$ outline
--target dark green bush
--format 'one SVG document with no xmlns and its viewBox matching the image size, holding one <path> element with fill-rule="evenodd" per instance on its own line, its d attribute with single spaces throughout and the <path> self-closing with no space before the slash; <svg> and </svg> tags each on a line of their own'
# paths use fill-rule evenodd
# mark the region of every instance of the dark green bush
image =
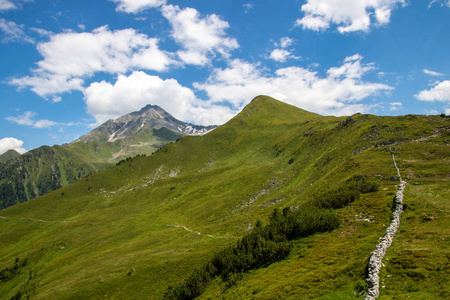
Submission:
<svg viewBox="0 0 450 300">
<path fill-rule="evenodd" d="M 349 188 L 360 191 L 362 193 L 369 193 L 376 192 L 379 190 L 380 186 L 379 184 L 373 181 L 371 181 L 363 179 L 363 180 L 358 181 Z"/>
<path fill-rule="evenodd" d="M 351 189 L 345 188 L 347 189 L 340 189 L 336 190 L 323 194 L 317 198 L 312 202 L 313 206 L 324 209 L 328 209 L 332 208 L 336 209 L 341 208 L 356 200 L 360 199 L 360 191 L 355 189 Z"/>
</svg>

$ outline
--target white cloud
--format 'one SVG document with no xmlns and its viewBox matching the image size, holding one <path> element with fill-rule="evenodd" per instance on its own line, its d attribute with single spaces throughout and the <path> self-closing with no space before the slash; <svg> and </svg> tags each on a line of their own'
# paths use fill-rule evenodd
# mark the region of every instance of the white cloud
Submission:
<svg viewBox="0 0 450 300">
<path fill-rule="evenodd" d="M 280 39 L 280 44 L 279 44 L 281 48 L 286 48 L 292 45 L 294 41 L 294 39 L 288 37 L 284 37 Z"/>
<path fill-rule="evenodd" d="M 446 80 L 442 82 L 440 82 L 435 86 L 429 90 L 426 90 L 420 91 L 418 95 L 415 95 L 416 98 L 423 101 L 435 101 L 450 102 L 450 80 Z"/>
<path fill-rule="evenodd" d="M 441 7 L 446 6 L 450 8 L 450 0 L 432 0 L 429 5 L 430 8 L 433 4 L 437 3 L 441 3 L 440 4 Z"/>
<path fill-rule="evenodd" d="M 34 40 L 25 33 L 23 29 L 24 25 L 19 25 L 12 21 L 8 21 L 2 18 L 0 18 L 0 31 L 3 32 L 2 42 L 4 43 L 15 42 L 19 42 L 34 43 Z"/>
<path fill-rule="evenodd" d="M 428 75 L 433 76 L 445 76 L 445 74 L 440 73 L 426 69 L 423 69 L 423 72 Z"/>
<path fill-rule="evenodd" d="M 31 111 L 27 111 L 23 113 L 25 114 L 15 117 L 7 117 L 6 120 L 13 122 L 20 125 L 32 126 L 32 127 L 41 129 L 44 128 L 48 128 L 54 126 L 59 125 L 59 123 L 53 121 L 47 120 L 33 120 L 33 119 L 36 115 L 36 113 Z"/>
<path fill-rule="evenodd" d="M 17 8 L 15 4 L 11 1 L 7 0 L 0 0 L 0 11 L 3 10 L 15 9 Z"/>
<path fill-rule="evenodd" d="M 253 4 L 247 3 L 245 4 L 243 4 L 244 9 L 244 13 L 248 13 L 252 8 L 253 10 Z"/>
<path fill-rule="evenodd" d="M 394 111 L 403 107 L 401 106 L 404 105 L 400 102 L 391 102 L 390 105 L 391 106 L 390 109 L 392 111 Z"/>
<path fill-rule="evenodd" d="M 147 9 L 151 8 L 155 8 L 160 6 L 166 3 L 166 0 L 112 0 L 113 2 L 118 3 L 118 6 L 116 7 L 116 11 L 122 11 L 128 13 L 138 13 Z"/>
<path fill-rule="evenodd" d="M 300 9 L 305 13 L 304 17 L 296 21 L 296 25 L 308 29 L 316 31 L 324 30 L 330 27 L 331 24 L 336 24 L 339 32 L 343 33 L 357 31 L 368 31 L 373 23 L 377 26 L 389 23 L 392 10 L 396 8 L 400 5 L 406 5 L 406 0 L 308 0 Z"/>
<path fill-rule="evenodd" d="M 438 115 L 439 113 L 438 111 L 433 109 L 431 110 L 429 110 L 425 109 L 425 114 L 430 115 Z"/>
<path fill-rule="evenodd" d="M 31 2 L 34 0 L 0 0 L 0 11 L 5 10 L 16 9 L 21 8 L 22 4 L 22 3 Z"/>
<path fill-rule="evenodd" d="M 296 26 L 300 26 L 306 29 L 309 29 L 315 31 L 319 31 L 327 29 L 330 27 L 330 24 L 322 18 L 317 16 L 307 15 L 301 19 L 297 19 L 295 23 Z"/>
<path fill-rule="evenodd" d="M 33 126 L 34 123 L 35 122 L 30 119 L 36 115 L 36 113 L 34 112 L 28 111 L 23 114 L 23 115 L 16 117 L 8 117 L 5 119 L 20 125 L 24 125 Z"/>
<path fill-rule="evenodd" d="M 86 32 L 79 33 L 75 32 L 69 32 L 52 35 L 50 41 L 38 44 L 37 49 L 44 59 L 37 63 L 38 67 L 33 72 L 32 76 L 11 79 L 10 84 L 19 86 L 20 88 L 29 87 L 36 93 L 43 97 L 73 90 L 83 90 L 84 79 L 91 77 L 98 72 L 104 72 L 112 74 L 124 73 L 134 68 L 161 71 L 166 70 L 173 61 L 168 53 L 158 49 L 158 39 L 149 37 L 144 34 L 139 34 L 133 29 L 127 29 L 115 31 L 111 31 L 104 26 L 94 30 L 92 33 Z"/>
<path fill-rule="evenodd" d="M 22 147 L 24 142 L 15 138 L 9 137 L 5 137 L 7 138 L 0 139 L 0 155 L 8 151 L 9 150 L 14 150 L 19 153 L 22 154 L 28 151 L 26 149 Z"/>
<path fill-rule="evenodd" d="M 9 81 L 9 84 L 18 86 L 20 89 L 28 87 L 34 92 L 42 97 L 47 98 L 47 96 L 67 92 L 74 90 L 78 90 L 82 91 L 83 89 L 84 80 L 80 78 L 68 78 L 67 76 L 55 74 L 47 73 L 43 71 L 36 70 L 34 76 L 26 76 L 19 78 L 14 78 Z"/>
<path fill-rule="evenodd" d="M 345 59 L 343 64 L 339 67 L 330 68 L 325 77 L 319 76 L 317 72 L 298 67 L 291 67 L 279 69 L 273 74 L 265 75 L 262 69 L 255 65 L 238 60 L 233 60 L 227 69 L 216 69 L 206 83 L 194 83 L 194 87 L 207 93 L 211 103 L 219 103 L 228 102 L 233 105 L 235 109 L 240 110 L 254 97 L 261 94 L 269 95 L 280 100 L 307 110 L 323 114 L 344 115 L 368 111 L 370 107 L 359 103 L 363 99 L 381 92 L 388 92 L 393 88 L 383 84 L 362 81 L 362 77 L 374 68 L 373 64 L 361 64 L 362 57 L 358 54 Z"/>
<path fill-rule="evenodd" d="M 284 62 L 289 58 L 292 56 L 291 52 L 285 49 L 274 49 L 269 56 L 269 58 L 279 62 Z"/>
<path fill-rule="evenodd" d="M 140 71 L 136 71 L 128 76 L 121 75 L 114 84 L 105 81 L 93 83 L 85 90 L 85 100 L 87 107 L 87 112 L 95 117 L 97 126 L 109 119 L 115 119 L 123 115 L 140 109 L 147 104 L 158 105 L 180 120 L 191 122 L 198 124 L 213 124 L 222 123 L 228 120 L 234 113 L 229 108 L 220 106 L 211 105 L 196 98 L 192 90 L 186 87 L 181 86 L 175 79 L 168 79 L 164 80 L 156 76 L 152 76 Z"/>
<path fill-rule="evenodd" d="M 169 5 L 164 5 L 162 9 L 163 16 L 170 22 L 173 27 L 172 36 L 177 43 L 181 45 L 183 49 L 178 52 L 179 57 L 184 63 L 203 66 L 210 62 L 210 58 L 215 56 L 217 52 L 224 57 L 228 58 L 231 51 L 239 47 L 236 39 L 227 37 L 225 30 L 230 26 L 226 21 L 222 20 L 218 15 L 212 14 L 202 18 L 197 10 L 190 8 L 181 9 L 177 6 Z"/>
<path fill-rule="evenodd" d="M 285 62 L 288 58 L 295 59 L 299 59 L 299 57 L 297 57 L 292 54 L 292 50 L 287 50 L 288 47 L 293 44 L 294 40 L 288 37 L 285 37 L 281 38 L 279 43 L 275 43 L 275 47 L 280 47 L 275 49 L 270 53 L 269 58 L 274 60 L 278 62 Z"/>
<path fill-rule="evenodd" d="M 33 126 L 35 128 L 48 128 L 50 127 L 59 125 L 59 123 L 53 121 L 47 120 L 39 120 L 35 122 Z"/>
<path fill-rule="evenodd" d="M 35 32 L 44 37 L 49 37 L 53 35 L 53 32 L 40 28 L 30 27 L 29 29 Z"/>
</svg>

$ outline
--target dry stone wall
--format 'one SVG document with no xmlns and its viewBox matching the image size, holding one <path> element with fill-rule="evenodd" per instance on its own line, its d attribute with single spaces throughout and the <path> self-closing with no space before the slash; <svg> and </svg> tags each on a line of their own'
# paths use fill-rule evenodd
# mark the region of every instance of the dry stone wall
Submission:
<svg viewBox="0 0 450 300">
<path fill-rule="evenodd" d="M 400 180 L 394 201 L 394 209 L 391 222 L 381 242 L 377 245 L 375 250 L 371 254 L 368 265 L 368 276 L 367 280 L 368 286 L 368 291 L 365 300 L 370 300 L 377 299 L 380 293 L 379 284 L 379 274 L 382 264 L 382 260 L 385 255 L 387 250 L 392 243 L 396 232 L 400 225 L 401 216 L 403 211 L 403 204 L 404 190 L 407 182 L 402 180 L 399 169 L 396 164 L 394 154 L 392 154 L 393 161 L 398 173 Z"/>
</svg>

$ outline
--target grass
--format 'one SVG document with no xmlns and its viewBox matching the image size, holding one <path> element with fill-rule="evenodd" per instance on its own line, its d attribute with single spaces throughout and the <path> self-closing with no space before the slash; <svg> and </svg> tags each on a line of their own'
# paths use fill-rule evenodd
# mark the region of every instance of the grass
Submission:
<svg viewBox="0 0 450 300">
<path fill-rule="evenodd" d="M 410 208 L 405 211 L 402 225 L 385 262 L 383 297 L 393 298 L 408 295 L 439 298 L 446 289 L 439 282 L 449 281 L 445 265 L 448 246 L 448 156 L 448 129 L 441 129 L 440 136 L 415 143 L 410 141 L 435 134 L 434 129 L 448 126 L 448 120 L 440 117 L 411 116 L 401 117 L 351 116 L 353 122 L 347 122 L 347 118 L 322 117 L 262 96 L 253 101 L 240 115 L 205 136 L 185 137 L 150 156 L 136 158 L 82 179 L 73 184 L 22 204 L 0 211 L 0 270 L 13 265 L 16 257 L 28 263 L 14 279 L 0 283 L 0 298 L 10 299 L 22 289 L 36 299 L 68 299 L 105 297 L 111 299 L 161 299 L 168 286 L 179 283 L 196 267 L 201 266 L 217 252 L 233 244 L 260 219 L 267 225 L 267 217 L 274 208 L 301 206 L 314 200 L 317 196 L 344 185 L 361 175 L 380 184 L 380 191 L 364 195 L 349 205 L 337 210 L 341 220 L 341 227 L 330 233 L 323 233 L 293 242 L 292 252 L 285 260 L 242 274 L 232 286 L 217 280 L 201 295 L 201 299 L 318 299 L 360 298 L 368 257 L 389 223 L 397 181 L 390 180 L 396 173 L 389 150 L 395 151 L 402 174 L 408 180 L 405 202 Z M 417 264 L 417 268 L 399 268 L 405 246 L 412 251 L 406 258 Z M 411 277 L 409 287 L 397 289 L 397 283 L 404 284 L 405 278 Z M 416 251 L 425 248 L 430 252 Z"/>
</svg>

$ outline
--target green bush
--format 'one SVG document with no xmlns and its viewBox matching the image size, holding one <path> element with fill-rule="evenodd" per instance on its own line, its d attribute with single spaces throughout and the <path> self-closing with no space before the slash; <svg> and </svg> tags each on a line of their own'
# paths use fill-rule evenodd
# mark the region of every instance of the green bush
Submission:
<svg viewBox="0 0 450 300">
<path fill-rule="evenodd" d="M 371 181 L 363 179 L 363 180 L 358 181 L 351 186 L 351 189 L 360 191 L 362 193 L 369 193 L 376 192 L 379 190 L 380 186 L 379 184 L 373 181 Z"/>
<path fill-rule="evenodd" d="M 317 198 L 312 202 L 314 206 L 323 209 L 328 209 L 332 208 L 336 209 L 341 208 L 356 200 L 360 198 L 361 191 L 354 189 L 343 188 L 345 189 L 340 189 L 329 192 L 322 195 Z"/>
</svg>

